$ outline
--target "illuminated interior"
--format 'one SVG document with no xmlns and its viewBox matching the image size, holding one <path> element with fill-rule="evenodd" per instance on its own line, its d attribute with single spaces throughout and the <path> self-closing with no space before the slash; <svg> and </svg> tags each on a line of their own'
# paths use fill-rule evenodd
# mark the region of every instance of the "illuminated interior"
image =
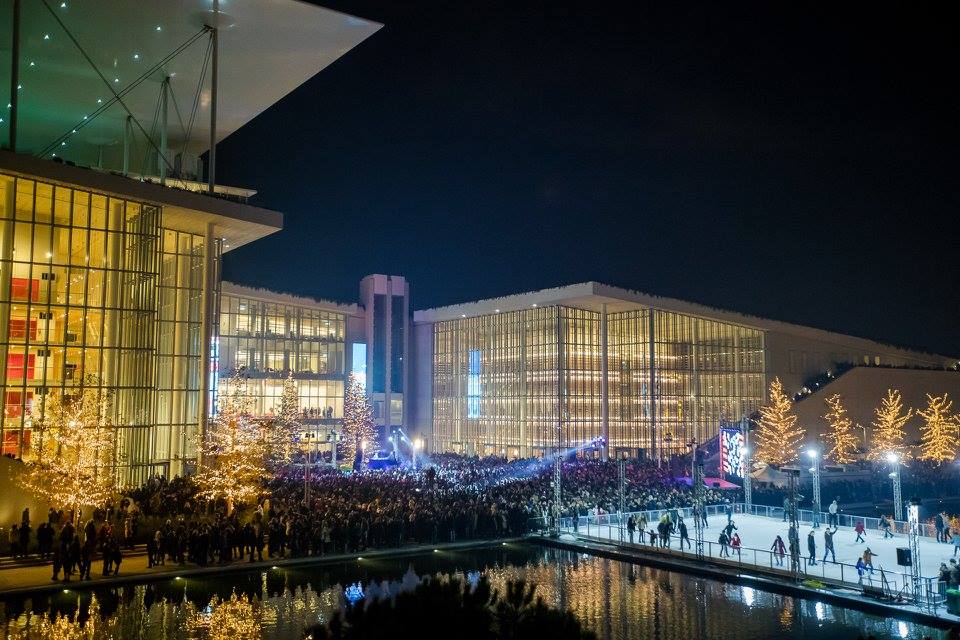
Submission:
<svg viewBox="0 0 960 640">
<path fill-rule="evenodd" d="M 602 313 L 564 306 L 552 306 L 436 322 L 434 326 L 433 409 L 434 448 L 482 455 L 495 454 L 511 457 L 550 454 L 558 445 L 557 425 L 561 426 L 561 447 L 578 447 L 602 434 Z M 610 449 L 646 453 L 683 450 L 694 436 L 701 442 L 717 434 L 721 419 L 737 419 L 759 407 L 763 400 L 764 360 L 763 332 L 753 328 L 654 309 L 639 309 L 607 314 L 608 388 Z"/>
<path fill-rule="evenodd" d="M 132 480 L 170 471 L 170 462 L 192 456 L 188 444 L 197 427 L 200 357 L 200 336 L 204 238 L 163 228 L 161 207 L 22 177 L 0 174 L 0 362 L 0 386 L 3 390 L 2 453 L 29 459 L 32 421 L 43 414 L 45 392 L 58 388 L 67 392 L 85 379 L 102 388 L 113 390 L 113 419 L 121 428 L 118 457 Z"/>
</svg>

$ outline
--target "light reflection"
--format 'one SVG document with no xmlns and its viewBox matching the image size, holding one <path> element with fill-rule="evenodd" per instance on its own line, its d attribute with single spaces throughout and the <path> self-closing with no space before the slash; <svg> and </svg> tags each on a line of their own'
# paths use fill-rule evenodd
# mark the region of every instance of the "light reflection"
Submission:
<svg viewBox="0 0 960 640">
<path fill-rule="evenodd" d="M 815 611 L 818 621 L 823 621 L 825 618 L 825 605 L 821 602 L 815 602 Z"/>
<path fill-rule="evenodd" d="M 748 607 L 753 607 L 755 599 L 755 593 L 753 588 L 744 585 L 741 589 L 744 603 Z"/>
</svg>

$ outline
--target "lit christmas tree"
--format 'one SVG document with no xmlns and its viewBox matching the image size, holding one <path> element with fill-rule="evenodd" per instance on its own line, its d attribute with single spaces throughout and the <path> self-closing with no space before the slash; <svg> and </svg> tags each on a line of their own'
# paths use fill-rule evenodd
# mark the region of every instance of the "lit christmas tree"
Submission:
<svg viewBox="0 0 960 640">
<path fill-rule="evenodd" d="M 948 399 L 948 394 L 944 393 L 943 396 L 934 396 L 927 394 L 928 403 L 926 410 L 918 410 L 917 414 L 924 419 L 924 424 L 921 428 L 921 453 L 917 458 L 921 460 L 930 460 L 939 464 L 945 462 L 952 462 L 957 456 L 957 450 L 960 445 L 960 416 L 951 413 L 953 401 Z"/>
<path fill-rule="evenodd" d="M 268 477 L 267 454 L 264 445 L 267 426 L 255 419 L 251 413 L 252 400 L 248 394 L 245 379 L 238 373 L 233 377 L 223 395 L 216 416 L 208 422 L 205 436 L 199 435 L 198 449 L 200 453 L 200 462 L 195 480 L 199 486 L 201 495 L 211 500 L 225 499 L 228 513 L 232 512 L 234 505 L 254 499 L 261 490 L 261 483 Z"/>
<path fill-rule="evenodd" d="M 244 595 L 238 596 L 234 591 L 229 599 L 223 600 L 214 595 L 206 609 L 198 612 L 191 603 L 189 608 L 186 626 L 191 638 L 205 638 L 209 640 L 259 640 L 262 636 L 262 618 L 263 608 L 256 600 Z"/>
<path fill-rule="evenodd" d="M 757 449 L 754 458 L 759 462 L 774 465 L 783 465 L 798 459 L 798 447 L 803 438 L 805 430 L 797 425 L 797 416 L 792 413 L 792 403 L 785 393 L 781 382 L 776 377 L 770 384 L 770 405 L 759 408 L 761 415 L 756 433 Z"/>
<path fill-rule="evenodd" d="M 365 442 L 366 451 L 373 451 L 376 447 L 376 432 L 373 425 L 372 410 L 368 401 L 362 384 L 357 380 L 355 376 L 351 375 L 345 396 L 340 444 L 340 458 L 352 465 Z"/>
<path fill-rule="evenodd" d="M 848 464 L 854 462 L 857 449 L 858 439 L 853 433 L 854 425 L 848 416 L 839 394 L 835 394 L 825 400 L 829 410 L 824 416 L 830 426 L 830 430 L 825 437 L 832 443 L 832 447 L 827 453 L 827 458 L 831 459 L 840 464 Z"/>
<path fill-rule="evenodd" d="M 905 442 L 905 432 L 903 427 L 913 415 L 913 408 L 909 409 L 904 413 L 900 392 L 889 389 L 880 406 L 874 410 L 876 418 L 872 423 L 874 428 L 872 444 L 868 456 L 869 460 L 884 461 L 889 453 L 896 453 L 901 461 L 909 458 L 909 450 Z"/>
<path fill-rule="evenodd" d="M 30 457 L 20 481 L 24 486 L 56 507 L 71 510 L 79 517 L 82 507 L 103 507 L 116 493 L 117 429 L 111 419 L 111 395 L 108 390 L 100 388 L 97 377 L 86 376 L 81 386 L 66 393 L 53 389 L 34 408 Z"/>
<path fill-rule="evenodd" d="M 290 462 L 300 442 L 304 428 L 300 420 L 300 413 L 298 389 L 297 383 L 291 372 L 285 380 L 278 410 L 275 417 L 267 422 L 266 437 L 265 445 L 268 459 L 275 465 L 282 465 Z"/>
</svg>

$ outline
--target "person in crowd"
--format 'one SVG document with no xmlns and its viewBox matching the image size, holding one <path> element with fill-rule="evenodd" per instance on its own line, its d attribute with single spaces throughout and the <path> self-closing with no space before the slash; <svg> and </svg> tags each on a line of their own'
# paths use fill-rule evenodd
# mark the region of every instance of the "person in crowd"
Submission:
<svg viewBox="0 0 960 640">
<path fill-rule="evenodd" d="M 937 542 L 945 541 L 944 536 L 945 521 L 944 520 L 944 514 L 942 512 L 935 514 L 934 522 L 936 533 L 936 538 Z"/>
<path fill-rule="evenodd" d="M 856 538 L 855 543 L 865 543 L 864 532 L 865 534 L 865 526 L 863 520 L 858 520 L 855 526 Z"/>
<path fill-rule="evenodd" d="M 633 515 L 629 515 L 627 522 L 627 528 L 629 540 L 631 544 L 634 542 L 634 537 L 636 529 L 636 522 Z"/>
<path fill-rule="evenodd" d="M 784 557 L 786 553 L 786 546 L 781 536 L 777 535 L 771 547 L 775 561 L 778 566 L 783 566 Z"/>
<path fill-rule="evenodd" d="M 894 537 L 891 531 L 891 525 L 890 521 L 885 514 L 880 517 L 879 525 L 883 533 L 883 538 L 885 539 Z"/>
<path fill-rule="evenodd" d="M 868 546 L 862 554 L 863 566 L 868 569 L 872 575 L 874 570 L 872 560 L 876 556 Z"/>
<path fill-rule="evenodd" d="M 836 564 L 836 559 L 834 547 L 834 536 L 838 530 L 835 526 L 832 530 L 829 526 L 824 532 L 824 537 L 825 553 L 822 562 L 826 563 L 828 555 L 831 556 L 831 561 Z"/>
<path fill-rule="evenodd" d="M 812 528 L 808 534 L 807 540 L 808 556 L 808 564 L 812 566 L 817 564 L 816 560 L 817 554 L 815 536 L 815 532 Z"/>
<path fill-rule="evenodd" d="M 680 537 L 681 551 L 682 551 L 684 547 L 684 543 L 686 543 L 687 548 L 690 549 L 691 545 L 688 533 L 688 529 L 686 523 L 681 517 L 678 524 L 679 533 Z"/>
<path fill-rule="evenodd" d="M 839 504 L 838 502 L 839 498 L 835 498 L 830 504 L 828 508 L 828 526 L 836 528 L 838 527 L 839 515 Z"/>
<path fill-rule="evenodd" d="M 718 538 L 718 542 L 720 546 L 719 557 L 729 557 L 729 549 L 730 539 L 727 535 L 725 531 L 721 531 Z"/>
<path fill-rule="evenodd" d="M 730 541 L 730 546 L 736 553 L 739 561 L 741 558 L 741 550 L 742 542 L 740 537 L 738 533 L 734 533 Z"/>
</svg>

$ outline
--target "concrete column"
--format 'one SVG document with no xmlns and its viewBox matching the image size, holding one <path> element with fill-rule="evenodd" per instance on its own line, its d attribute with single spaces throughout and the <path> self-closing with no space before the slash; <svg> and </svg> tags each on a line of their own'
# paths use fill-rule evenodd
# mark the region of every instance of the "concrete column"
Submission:
<svg viewBox="0 0 960 640">
<path fill-rule="evenodd" d="M 605 443 L 601 451 L 603 460 L 608 460 L 611 445 L 609 435 L 609 386 L 608 353 L 608 329 L 607 306 L 604 302 L 602 306 L 600 324 L 601 358 L 601 433 Z"/>
<path fill-rule="evenodd" d="M 203 259 L 203 287 L 201 297 L 201 337 L 200 354 L 201 358 L 200 383 L 200 400 L 198 404 L 198 425 L 202 438 L 206 436 L 207 417 L 209 413 L 209 377 L 211 361 L 210 352 L 211 343 L 213 336 L 213 315 L 216 311 L 214 307 L 215 297 L 214 293 L 216 272 L 216 242 L 213 223 L 207 223 L 205 235 Z"/>
<path fill-rule="evenodd" d="M 655 352 L 655 310 L 651 307 L 648 311 L 649 315 L 648 320 L 648 362 L 649 366 L 648 373 L 649 377 L 648 386 L 648 394 L 650 413 L 650 454 L 652 458 L 659 459 L 660 450 L 658 439 L 659 439 L 656 411 L 656 375 Z"/>
<path fill-rule="evenodd" d="M 393 287 L 392 281 L 388 276 L 385 300 L 385 321 L 384 370 L 383 413 L 384 439 L 390 435 L 391 419 L 391 408 L 392 360 L 392 350 L 393 346 L 392 333 L 393 329 L 392 325 Z"/>
<path fill-rule="evenodd" d="M 0 335 L 3 339 L 0 343 L 0 388 L 5 411 L 6 395 L 6 385 L 7 360 L 8 354 L 6 342 L 10 316 L 10 303 L 9 296 L 12 273 L 12 266 L 10 262 L 0 262 L 0 331 Z M 4 212 L 7 217 L 2 222 L 2 230 L 0 230 L 0 257 L 4 260 L 10 260 L 12 255 L 14 236 L 14 222 L 16 202 L 15 193 L 15 180 L 11 178 L 4 178 L 2 182 Z M 0 443 L 3 443 L 4 418 L 0 416 Z"/>
</svg>

